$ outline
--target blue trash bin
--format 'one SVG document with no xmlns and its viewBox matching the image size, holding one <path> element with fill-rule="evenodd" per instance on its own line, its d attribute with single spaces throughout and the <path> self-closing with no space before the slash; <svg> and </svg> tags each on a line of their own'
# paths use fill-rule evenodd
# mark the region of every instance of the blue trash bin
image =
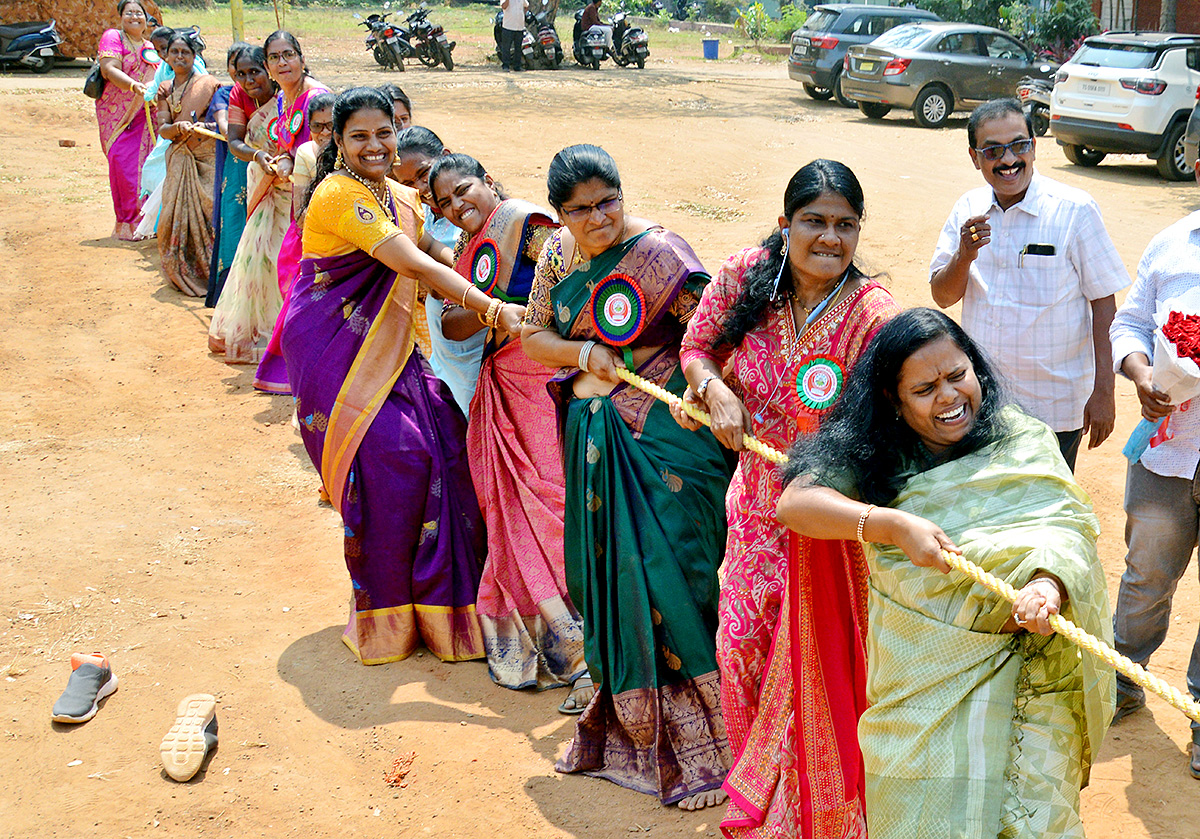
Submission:
<svg viewBox="0 0 1200 839">
<path fill-rule="evenodd" d="M 719 39 L 702 39 L 703 57 L 706 60 L 718 60 Z"/>
</svg>

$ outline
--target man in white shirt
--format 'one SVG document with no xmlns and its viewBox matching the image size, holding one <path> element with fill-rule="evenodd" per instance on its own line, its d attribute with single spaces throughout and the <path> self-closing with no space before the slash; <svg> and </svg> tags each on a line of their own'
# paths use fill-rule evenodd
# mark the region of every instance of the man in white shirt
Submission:
<svg viewBox="0 0 1200 839">
<path fill-rule="evenodd" d="M 1156 325 L 1153 318 L 1159 305 L 1200 284 L 1200 212 L 1195 212 L 1162 231 L 1150 241 L 1139 264 L 1134 285 L 1114 318 L 1110 332 L 1115 369 L 1129 378 L 1136 387 L 1143 418 L 1155 422 L 1169 416 L 1166 432 L 1158 434 L 1137 462 L 1129 465 L 1125 496 L 1127 557 L 1114 616 L 1114 634 L 1117 650 L 1144 665 L 1165 639 L 1170 619 L 1172 597 L 1196 547 L 1200 515 L 1200 405 L 1187 402 L 1175 407 L 1151 382 Z M 1145 706 L 1144 690 L 1118 674 L 1117 704 L 1113 722 Z M 1200 700 L 1200 637 L 1194 644 L 1186 674 L 1191 697 Z M 1193 744 L 1189 757 L 1191 775 L 1200 779 L 1200 724 L 1191 722 Z"/>
<path fill-rule="evenodd" d="M 500 57 L 503 70 L 522 71 L 524 68 L 522 46 L 523 35 L 525 30 L 525 13 L 529 5 L 528 0 L 501 0 L 500 6 L 502 11 Z"/>
<path fill-rule="evenodd" d="M 933 300 L 944 309 L 962 300 L 962 326 L 984 349 L 1002 372 L 1012 396 L 1026 412 L 1045 422 L 1056 432 L 1063 455 L 1072 471 L 1083 433 L 1090 433 L 1088 448 L 1096 448 L 1111 434 L 1115 421 L 1114 385 L 1108 331 L 1115 309 L 1114 293 L 1130 285 L 1128 275 L 1105 228 L 1097 204 L 1085 193 L 1043 177 L 1034 171 L 1035 142 L 1028 122 L 1017 99 L 998 99 L 977 107 L 968 121 L 969 155 L 988 185 L 960 196 L 944 226 L 930 267 Z"/>
</svg>

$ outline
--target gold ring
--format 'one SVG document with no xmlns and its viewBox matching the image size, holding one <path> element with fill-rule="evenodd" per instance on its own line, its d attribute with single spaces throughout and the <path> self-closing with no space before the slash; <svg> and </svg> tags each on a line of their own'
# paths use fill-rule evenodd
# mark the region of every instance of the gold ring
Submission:
<svg viewBox="0 0 1200 839">
<path fill-rule="evenodd" d="M 976 231 L 976 227 L 974 225 L 970 226 L 969 231 L 970 233 L 974 234 L 978 231 Z"/>
<path fill-rule="evenodd" d="M 978 242 L 980 237 L 976 233 L 972 233 L 971 236 L 971 240 L 974 242 Z"/>
</svg>

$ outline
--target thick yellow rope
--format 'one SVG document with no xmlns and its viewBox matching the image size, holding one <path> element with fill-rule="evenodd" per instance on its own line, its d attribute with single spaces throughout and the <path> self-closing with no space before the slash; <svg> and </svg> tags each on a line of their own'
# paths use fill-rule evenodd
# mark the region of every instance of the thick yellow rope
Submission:
<svg viewBox="0 0 1200 839">
<path fill-rule="evenodd" d="M 1051 627 L 1076 645 L 1095 656 L 1143 688 L 1154 693 L 1194 721 L 1200 722 L 1200 704 L 1081 628 L 1060 615 L 1052 615 L 1049 620 Z M 961 556 L 947 551 L 942 551 L 942 557 L 951 567 L 1008 601 L 1014 602 L 1018 593 L 1012 586 Z M 618 368 L 617 373 L 620 378 L 637 388 L 672 406 L 678 404 L 686 414 L 707 426 L 712 424 L 710 415 L 663 388 L 624 368 Z M 787 461 L 786 455 L 748 434 L 743 434 L 743 442 L 747 448 L 772 462 L 782 464 Z"/>
</svg>

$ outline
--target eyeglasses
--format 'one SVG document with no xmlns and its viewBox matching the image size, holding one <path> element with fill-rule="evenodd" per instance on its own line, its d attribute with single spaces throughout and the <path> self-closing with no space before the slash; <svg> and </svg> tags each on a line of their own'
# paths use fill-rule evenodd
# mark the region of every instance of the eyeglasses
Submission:
<svg viewBox="0 0 1200 839">
<path fill-rule="evenodd" d="M 290 63 L 299 57 L 298 53 L 292 50 L 286 50 L 280 53 L 274 53 L 267 55 L 266 59 L 268 64 L 277 64 L 281 62 L 286 62 Z"/>
<path fill-rule="evenodd" d="M 311 121 L 311 133 L 314 133 L 324 131 L 332 131 L 333 127 L 332 121 L 327 122 L 317 121 Z"/>
<path fill-rule="evenodd" d="M 563 209 L 563 213 L 566 217 L 575 222 L 580 222 L 588 220 L 596 210 L 603 216 L 615 211 L 619 208 L 623 197 L 619 192 L 616 196 L 595 204 L 569 209 Z"/>
<path fill-rule="evenodd" d="M 1035 141 L 1031 138 L 1024 138 L 1005 144 L 995 145 L 974 149 L 988 161 L 997 161 L 1004 157 L 1007 151 L 1011 149 L 1014 155 L 1020 156 L 1029 153 L 1033 148 Z"/>
</svg>

